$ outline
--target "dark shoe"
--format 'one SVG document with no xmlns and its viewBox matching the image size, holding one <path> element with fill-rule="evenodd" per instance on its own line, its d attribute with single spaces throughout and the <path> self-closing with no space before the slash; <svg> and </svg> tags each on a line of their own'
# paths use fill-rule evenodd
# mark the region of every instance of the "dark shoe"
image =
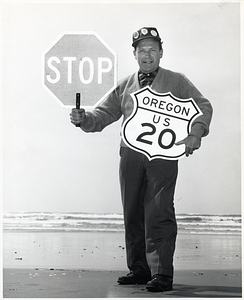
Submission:
<svg viewBox="0 0 244 300">
<path fill-rule="evenodd" d="M 172 290 L 173 282 L 173 278 L 169 277 L 170 276 L 160 275 L 157 274 L 153 276 L 151 281 L 148 282 L 146 288 L 148 291 L 155 292 L 161 292 L 168 291 Z"/>
<path fill-rule="evenodd" d="M 122 285 L 139 284 L 147 284 L 148 281 L 151 280 L 151 276 L 149 275 L 140 275 L 134 274 L 132 271 L 125 276 L 119 277 L 117 282 Z"/>
</svg>

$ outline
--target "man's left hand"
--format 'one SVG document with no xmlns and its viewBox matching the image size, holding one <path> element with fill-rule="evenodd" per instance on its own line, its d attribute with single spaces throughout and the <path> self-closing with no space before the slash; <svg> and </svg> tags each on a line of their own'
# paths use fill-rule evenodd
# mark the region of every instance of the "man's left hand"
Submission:
<svg viewBox="0 0 244 300">
<path fill-rule="evenodd" d="M 185 153 L 187 157 L 192 154 L 193 154 L 194 150 L 196 150 L 200 148 L 201 144 L 201 139 L 197 137 L 192 135 L 188 135 L 186 138 L 174 144 L 178 146 L 179 145 L 185 144 Z"/>
</svg>

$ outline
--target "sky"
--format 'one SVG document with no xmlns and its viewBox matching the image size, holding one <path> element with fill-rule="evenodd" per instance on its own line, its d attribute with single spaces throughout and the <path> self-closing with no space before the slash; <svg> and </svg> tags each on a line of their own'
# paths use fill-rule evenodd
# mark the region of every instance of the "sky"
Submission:
<svg viewBox="0 0 244 300">
<path fill-rule="evenodd" d="M 17 1 L 1 1 L 2 39 L 2 75 L 3 185 L 3 212 L 20 211 L 122 213 L 118 172 L 119 168 L 119 153 L 121 120 L 104 129 L 101 133 L 84 133 L 70 123 L 70 108 L 63 108 L 46 89 L 44 83 L 44 54 L 63 32 L 95 31 L 114 50 L 118 58 L 118 80 L 139 70 L 131 46 L 132 32 L 144 26 L 156 26 L 163 41 L 164 54 L 160 63 L 161 67 L 185 74 L 211 103 L 214 109 L 214 113 L 209 135 L 202 140 L 202 147 L 191 156 L 179 160 L 179 172 L 175 195 L 175 205 L 176 213 L 214 214 L 241 214 L 241 154 L 240 31 L 240 2 L 214 2 L 168 3 L 164 2 L 150 3 L 145 2 L 95 3 L 57 1 L 53 3 L 28 1 L 24 3 Z"/>
</svg>

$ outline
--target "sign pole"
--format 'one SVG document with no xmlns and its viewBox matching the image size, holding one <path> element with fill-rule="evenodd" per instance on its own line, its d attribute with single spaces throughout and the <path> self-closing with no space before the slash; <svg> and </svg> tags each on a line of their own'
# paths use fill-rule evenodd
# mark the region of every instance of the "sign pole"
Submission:
<svg viewBox="0 0 244 300">
<path fill-rule="evenodd" d="M 76 93 L 76 109 L 80 109 L 80 93 Z M 80 125 L 78 124 L 76 124 L 76 127 L 80 127 Z"/>
</svg>

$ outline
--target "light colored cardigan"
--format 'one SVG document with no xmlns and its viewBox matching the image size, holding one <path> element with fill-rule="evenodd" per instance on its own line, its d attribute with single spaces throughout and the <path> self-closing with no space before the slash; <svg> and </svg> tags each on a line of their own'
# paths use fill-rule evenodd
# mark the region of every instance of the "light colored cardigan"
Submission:
<svg viewBox="0 0 244 300">
<path fill-rule="evenodd" d="M 123 122 L 129 117 L 133 110 L 133 100 L 130 94 L 140 89 L 138 77 L 138 71 L 132 75 L 122 80 L 114 90 L 110 94 L 107 98 L 92 111 L 86 111 L 86 117 L 80 126 L 83 131 L 88 132 L 97 132 L 101 131 L 110 124 L 118 120 L 123 116 Z M 212 107 L 210 103 L 198 90 L 183 74 L 164 69 L 160 67 L 158 72 L 152 84 L 151 88 L 159 93 L 164 93 L 171 92 L 174 96 L 183 99 L 193 98 L 201 110 L 203 114 L 195 119 L 192 125 L 190 133 L 200 138 L 207 135 L 209 132 L 209 127 L 212 116 Z M 126 147 L 126 146 L 122 140 L 120 145 Z"/>
</svg>

